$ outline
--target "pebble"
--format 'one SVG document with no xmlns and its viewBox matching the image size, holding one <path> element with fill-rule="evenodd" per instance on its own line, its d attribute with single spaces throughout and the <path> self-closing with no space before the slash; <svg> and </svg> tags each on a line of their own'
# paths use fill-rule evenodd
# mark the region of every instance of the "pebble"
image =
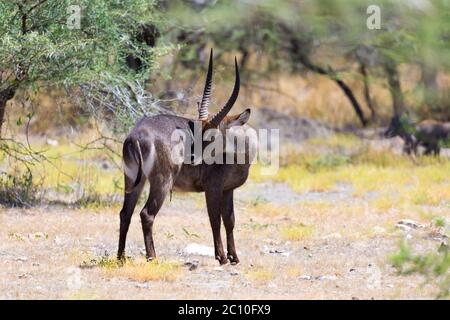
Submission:
<svg viewBox="0 0 450 320">
<path fill-rule="evenodd" d="M 404 229 L 406 227 L 410 229 L 424 228 L 424 225 L 422 225 L 412 220 L 408 219 L 403 219 L 399 221 L 398 221 L 396 225 L 397 229 L 398 228 Z"/>
<path fill-rule="evenodd" d="M 189 271 L 192 271 L 198 268 L 199 262 L 196 260 L 195 260 L 191 262 L 186 262 L 184 265 L 189 267 Z"/>
<path fill-rule="evenodd" d="M 315 279 L 320 280 L 336 280 L 337 278 L 336 276 L 332 275 L 322 275 L 324 276 L 319 276 L 315 277 Z"/>
<path fill-rule="evenodd" d="M 184 248 L 183 252 L 188 255 L 209 256 L 214 257 L 214 248 L 207 246 L 195 243 L 190 243 Z"/>
</svg>

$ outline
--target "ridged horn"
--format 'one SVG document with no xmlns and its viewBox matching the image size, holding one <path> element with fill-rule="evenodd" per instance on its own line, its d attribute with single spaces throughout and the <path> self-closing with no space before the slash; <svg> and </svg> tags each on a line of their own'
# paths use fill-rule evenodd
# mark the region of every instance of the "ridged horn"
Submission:
<svg viewBox="0 0 450 320">
<path fill-rule="evenodd" d="M 229 99 L 223 108 L 212 118 L 211 123 L 215 126 L 219 126 L 220 123 L 229 112 L 238 98 L 240 87 L 240 79 L 238 65 L 236 57 L 235 58 L 235 82 L 234 86 L 233 91 Z"/>
<path fill-rule="evenodd" d="M 208 116 L 208 108 L 210 101 L 212 85 L 213 60 L 213 50 L 211 47 L 209 62 L 208 70 L 201 102 L 198 107 L 199 119 L 200 120 L 207 120 Z"/>
</svg>

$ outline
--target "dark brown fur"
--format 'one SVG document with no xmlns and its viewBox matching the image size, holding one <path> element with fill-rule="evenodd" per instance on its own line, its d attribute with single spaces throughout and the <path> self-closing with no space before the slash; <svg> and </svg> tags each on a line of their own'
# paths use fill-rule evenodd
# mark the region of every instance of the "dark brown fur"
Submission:
<svg viewBox="0 0 450 320">
<path fill-rule="evenodd" d="M 404 151 L 408 154 L 417 154 L 419 145 L 425 147 L 425 154 L 428 155 L 432 154 L 436 155 L 440 155 L 440 142 L 450 139 L 450 122 L 441 122 L 433 120 L 425 120 L 415 125 L 408 123 L 402 123 L 398 117 L 394 117 L 391 122 L 389 127 L 385 134 L 389 137 L 399 136 L 405 141 Z"/>
<path fill-rule="evenodd" d="M 233 201 L 233 190 L 245 183 L 249 173 L 250 162 L 243 164 L 208 164 L 202 163 L 198 165 L 182 164 L 178 165 L 171 161 L 170 153 L 175 143 L 171 141 L 171 134 L 175 129 L 190 130 L 190 119 L 174 116 L 160 115 L 142 119 L 130 133 L 124 143 L 123 159 L 125 165 L 139 165 L 139 171 L 135 181 L 125 174 L 125 195 L 124 204 L 120 214 L 120 233 L 118 255 L 119 260 L 124 258 L 125 241 L 131 217 L 146 180 L 150 181 L 150 193 L 147 201 L 140 214 L 144 236 L 147 258 L 150 260 L 156 257 L 152 232 L 155 217 L 168 193 L 172 190 L 187 192 L 205 192 L 207 208 L 213 235 L 216 259 L 223 265 L 228 260 L 234 264 L 239 262 L 235 247 L 233 232 L 235 221 Z M 250 114 L 250 110 L 246 110 L 242 114 L 225 118 L 221 123 L 219 128 L 222 132 L 231 125 L 244 125 Z M 224 251 L 220 233 L 221 219 L 225 226 L 227 242 L 227 256 Z M 149 172 L 144 172 L 146 164 L 152 157 L 154 161 Z M 210 126 L 205 122 L 204 129 Z"/>
</svg>

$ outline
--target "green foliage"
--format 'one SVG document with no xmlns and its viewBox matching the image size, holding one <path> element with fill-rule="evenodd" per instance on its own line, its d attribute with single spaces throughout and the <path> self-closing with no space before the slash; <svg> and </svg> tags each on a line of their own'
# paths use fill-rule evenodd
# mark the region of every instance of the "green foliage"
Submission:
<svg viewBox="0 0 450 320">
<path fill-rule="evenodd" d="M 449 270 L 450 266 L 450 258 L 448 245 L 442 244 L 436 252 L 432 252 L 424 255 L 413 255 L 411 248 L 404 242 L 400 244 L 400 249 L 398 253 L 390 257 L 390 261 L 397 270 L 400 275 L 419 274 L 424 275 L 429 283 L 433 283 L 439 285 L 440 291 L 438 298 L 444 298 L 450 296 L 450 274 Z"/>
<path fill-rule="evenodd" d="M 442 228 L 446 226 L 446 219 L 443 217 L 436 217 L 433 221 L 433 223 L 435 227 Z"/>
<path fill-rule="evenodd" d="M 351 162 L 351 157 L 345 155 L 333 154 L 327 154 L 320 157 L 312 159 L 306 162 L 306 166 L 309 171 L 313 172 L 317 172 L 317 171 L 326 169 L 327 170 L 335 168 L 352 163 Z"/>
<path fill-rule="evenodd" d="M 409 135 L 413 135 L 416 134 L 416 129 L 414 125 L 411 121 L 407 115 L 402 115 L 399 120 L 402 132 L 403 132 Z"/>
<path fill-rule="evenodd" d="M 383 0 L 376 3 L 366 0 L 333 1 L 327 0 L 286 1 L 276 0 L 246 1 L 235 0 L 219 1 L 205 1 L 202 6 L 189 1 L 175 0 L 168 3 L 167 17 L 177 33 L 181 25 L 183 36 L 178 36 L 176 40 L 186 44 L 180 52 L 184 66 L 190 68 L 197 65 L 198 55 L 206 46 L 214 45 L 218 60 L 222 53 L 241 53 L 243 68 L 254 62 L 252 72 L 242 73 L 256 84 L 262 76 L 272 78 L 275 72 L 288 72 L 297 73 L 306 70 L 320 70 L 311 66 L 322 68 L 321 74 L 328 72 L 328 77 L 347 81 L 361 80 L 362 74 L 355 65 L 364 64 L 367 69 L 366 75 L 368 83 L 384 82 L 387 74 L 393 75 L 399 65 L 403 63 L 416 66 L 430 74 L 430 78 L 435 80 L 438 72 L 444 72 L 450 69 L 450 43 L 448 39 L 450 32 L 450 2 L 445 0 L 427 1 L 405 1 Z M 404 92 L 397 92 L 413 99 L 409 106 L 422 115 L 427 115 L 424 109 L 432 111 L 432 116 L 447 120 L 450 116 L 448 100 L 444 99 L 445 89 L 435 90 L 423 76 L 414 88 Z M 376 5 L 380 7 L 381 29 L 369 30 L 366 23 L 369 16 L 366 11 L 369 5 Z M 391 88 L 393 95 L 399 89 Z M 390 68 L 385 68 L 388 63 Z"/>
<path fill-rule="evenodd" d="M 39 203 L 40 199 L 39 195 L 40 185 L 35 183 L 33 180 L 33 176 L 30 170 L 23 173 L 8 173 L 4 172 L 0 173 L 0 205 L 11 207 L 30 207 Z"/>
<path fill-rule="evenodd" d="M 145 0 L 106 1 L 96 0 L 62 1 L 51 0 L 38 2 L 10 1 L 1 1 L 0 6 L 0 70 L 9 76 L 9 82 L 24 81 L 31 83 L 42 81 L 67 84 L 82 83 L 95 79 L 103 73 L 126 76 L 132 78 L 136 77 L 132 70 L 126 66 L 125 58 L 129 55 L 146 58 L 147 62 L 138 77 L 145 78 L 154 66 L 155 49 L 138 41 L 136 36 L 141 26 L 147 23 L 158 23 L 159 18 L 154 10 L 154 2 Z M 75 4 L 81 7 L 81 23 L 79 29 L 69 27 L 68 23 L 71 13 L 68 7 Z M 22 75 L 17 75 L 19 68 Z"/>
</svg>

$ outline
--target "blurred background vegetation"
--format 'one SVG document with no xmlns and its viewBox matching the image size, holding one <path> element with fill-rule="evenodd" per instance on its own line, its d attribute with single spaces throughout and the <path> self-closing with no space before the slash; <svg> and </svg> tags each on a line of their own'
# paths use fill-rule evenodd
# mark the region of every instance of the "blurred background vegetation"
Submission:
<svg viewBox="0 0 450 320">
<path fill-rule="evenodd" d="M 383 142 L 374 143 L 365 138 L 365 132 L 380 132 L 395 115 L 406 114 L 414 123 L 426 119 L 450 122 L 450 1 L 446 0 L 316 0 L 0 0 L 0 206 L 23 207 L 51 204 L 102 210 L 106 206 L 120 206 L 123 192 L 120 151 L 124 136 L 141 116 L 168 112 L 195 118 L 205 76 L 209 49 L 214 47 L 215 65 L 212 110 L 228 99 L 234 80 L 233 57 L 237 56 L 241 72 L 241 93 L 235 109 L 252 108 L 252 125 L 281 129 L 282 144 L 281 167 L 275 176 L 260 175 L 260 164 L 253 167 L 250 180 L 256 183 L 264 182 L 283 183 L 299 194 L 341 191 L 349 187 L 351 198 L 363 199 L 374 214 L 387 213 L 429 221 L 448 214 L 450 203 L 449 160 L 429 157 L 412 159 L 384 148 Z M 448 296 L 448 246 L 437 253 L 424 256 L 414 254 L 405 246 L 391 259 L 400 274 L 420 273 L 438 279 L 442 297 Z M 312 235 L 312 229 L 299 225 L 283 231 L 285 238 L 299 240 Z M 374 4 L 380 7 L 381 21 L 380 29 L 369 30 L 367 8 Z M 278 206 L 268 210 L 255 200 L 253 211 L 278 213 Z M 443 218 L 438 227 L 448 240 L 448 222 Z M 263 121 L 256 122 L 257 114 L 266 114 Z M 80 9 L 79 29 L 76 8 Z"/>
<path fill-rule="evenodd" d="M 99 1 L 14 0 L 0 2 L 0 83 L 1 159 L 4 184 L 11 185 L 12 173 L 17 170 L 30 181 L 30 171 L 45 178 L 41 183 L 47 188 L 76 195 L 79 200 L 91 189 L 121 194 L 120 161 L 120 144 L 128 130 L 140 116 L 161 113 L 174 113 L 194 117 L 203 84 L 209 48 L 214 48 L 216 62 L 213 93 L 213 109 L 228 98 L 233 81 L 232 57 L 237 55 L 243 80 L 241 94 L 236 108 L 250 107 L 256 110 L 270 110 L 286 116 L 311 119 L 328 128 L 349 130 L 385 126 L 393 116 L 405 113 L 416 122 L 425 119 L 450 121 L 450 2 L 443 0 L 377 1 L 381 15 L 381 28 L 372 30 L 367 27 L 367 8 L 373 1 L 357 0 L 342 1 L 208 0 L 145 0 Z M 344 165 L 351 163 L 347 154 L 325 159 L 310 159 L 304 163 Z M 73 4 L 80 8 L 79 28 L 72 26 L 76 19 Z M 291 158 L 297 165 L 298 151 L 283 161 L 286 166 Z M 343 137 L 337 144 L 347 145 L 353 138 Z M 99 175 L 96 168 L 112 169 Z"/>
</svg>

